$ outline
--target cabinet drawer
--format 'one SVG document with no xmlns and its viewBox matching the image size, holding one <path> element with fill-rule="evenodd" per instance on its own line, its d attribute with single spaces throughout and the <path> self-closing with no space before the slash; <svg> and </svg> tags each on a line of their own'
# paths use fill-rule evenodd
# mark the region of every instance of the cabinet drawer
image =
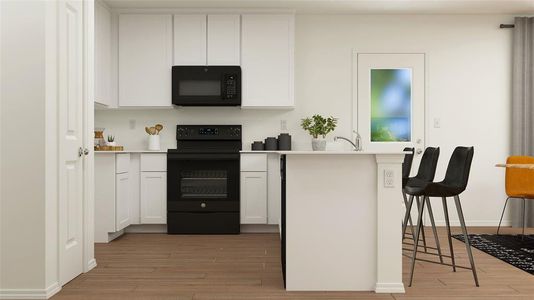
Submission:
<svg viewBox="0 0 534 300">
<path fill-rule="evenodd" d="M 167 154 L 163 153 L 161 154 L 141 154 L 140 168 L 141 172 L 167 172 L 166 155 Z"/>
<path fill-rule="evenodd" d="M 116 154 L 116 169 L 115 169 L 117 174 L 124 173 L 128 172 L 129 170 L 130 154 L 128 153 L 123 153 L 119 154 Z"/>
<path fill-rule="evenodd" d="M 241 171 L 262 172 L 266 172 L 267 170 L 267 154 L 242 154 L 241 157 L 241 161 L 240 163 L 241 167 Z"/>
</svg>

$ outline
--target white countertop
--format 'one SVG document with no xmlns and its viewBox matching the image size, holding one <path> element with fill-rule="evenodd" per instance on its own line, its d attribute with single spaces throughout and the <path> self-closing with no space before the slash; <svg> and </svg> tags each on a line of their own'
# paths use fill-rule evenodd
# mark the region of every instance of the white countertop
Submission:
<svg viewBox="0 0 534 300">
<path fill-rule="evenodd" d="M 259 154 L 264 153 L 262 154 L 271 153 L 275 154 L 294 155 L 373 155 L 380 154 L 378 155 L 397 154 L 404 154 L 411 153 L 408 151 L 371 151 L 373 152 L 365 151 L 308 151 L 266 151 L 258 151 L 244 150 L 239 153 L 248 154 Z"/>
<path fill-rule="evenodd" d="M 156 151 L 146 150 L 124 150 L 122 151 L 95 151 L 94 150 L 95 154 L 106 153 L 113 153 L 111 154 L 118 153 L 167 153 L 167 150 L 160 150 Z"/>
</svg>

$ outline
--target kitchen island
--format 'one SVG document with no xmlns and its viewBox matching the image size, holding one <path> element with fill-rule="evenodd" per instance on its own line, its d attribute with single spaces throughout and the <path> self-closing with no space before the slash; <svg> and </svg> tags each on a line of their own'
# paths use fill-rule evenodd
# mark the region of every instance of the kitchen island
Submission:
<svg viewBox="0 0 534 300">
<path fill-rule="evenodd" d="M 281 157 L 282 175 L 282 261 L 286 289 L 290 291 L 374 291 L 378 293 L 403 293 L 401 222 L 403 213 L 401 188 L 403 152 L 349 152 L 277 151 Z M 254 151 L 245 153 L 263 153 Z"/>
</svg>

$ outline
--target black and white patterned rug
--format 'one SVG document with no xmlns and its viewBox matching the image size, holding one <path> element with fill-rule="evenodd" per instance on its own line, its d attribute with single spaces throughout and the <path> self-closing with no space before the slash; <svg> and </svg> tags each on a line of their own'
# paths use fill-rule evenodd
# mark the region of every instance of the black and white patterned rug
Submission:
<svg viewBox="0 0 534 300">
<path fill-rule="evenodd" d="M 511 265 L 531 274 L 534 274 L 534 235 L 525 235 L 524 239 L 522 240 L 520 235 L 470 234 L 469 239 L 472 246 Z M 463 235 L 453 235 L 454 238 L 463 242 L 464 238 Z"/>
</svg>

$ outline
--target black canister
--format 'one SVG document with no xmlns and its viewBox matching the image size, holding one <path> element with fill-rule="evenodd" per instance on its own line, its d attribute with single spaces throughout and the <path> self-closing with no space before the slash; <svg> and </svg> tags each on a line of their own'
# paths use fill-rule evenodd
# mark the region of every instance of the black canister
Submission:
<svg viewBox="0 0 534 300">
<path fill-rule="evenodd" d="M 291 135 L 290 135 L 287 133 L 281 133 L 278 137 L 278 150 L 291 150 Z"/>
<path fill-rule="evenodd" d="M 278 150 L 278 143 L 277 138 L 273 137 L 269 137 L 265 139 L 265 150 L 272 151 Z"/>
<path fill-rule="evenodd" d="M 254 141 L 251 146 L 251 150 L 256 151 L 263 151 L 264 149 L 264 143 L 260 141 Z"/>
</svg>

